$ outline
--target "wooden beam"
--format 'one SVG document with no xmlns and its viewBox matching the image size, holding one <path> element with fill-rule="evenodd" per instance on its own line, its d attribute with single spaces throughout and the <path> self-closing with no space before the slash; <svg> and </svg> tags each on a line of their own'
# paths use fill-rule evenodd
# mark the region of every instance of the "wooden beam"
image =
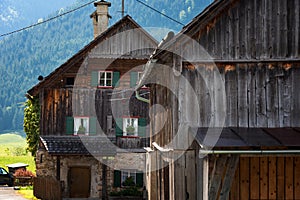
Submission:
<svg viewBox="0 0 300 200">
<path fill-rule="evenodd" d="M 209 159 L 207 155 L 206 157 L 202 159 L 203 165 L 203 167 L 202 171 L 203 169 L 202 186 L 203 190 L 202 191 L 202 196 L 203 200 L 208 200 L 209 188 Z"/>
<path fill-rule="evenodd" d="M 219 155 L 219 156 L 215 161 L 209 184 L 209 200 L 216 200 L 219 190 L 222 179 L 223 174 L 224 170 L 224 167 L 227 159 L 227 155 Z"/>
<path fill-rule="evenodd" d="M 237 166 L 239 162 L 239 155 L 232 155 L 232 156 L 228 158 L 228 162 L 224 179 L 221 190 L 220 197 L 219 199 L 222 200 L 226 200 L 229 198 L 229 194 L 231 189 L 231 186 L 235 176 L 235 172 L 237 168 Z"/>
</svg>

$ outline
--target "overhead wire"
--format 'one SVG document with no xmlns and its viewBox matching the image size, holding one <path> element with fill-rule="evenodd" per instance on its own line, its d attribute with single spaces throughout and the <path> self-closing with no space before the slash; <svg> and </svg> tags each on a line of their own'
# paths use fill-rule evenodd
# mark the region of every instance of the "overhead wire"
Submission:
<svg viewBox="0 0 300 200">
<path fill-rule="evenodd" d="M 61 14 L 55 16 L 47 19 L 41 22 L 36 23 L 10 32 L 6 33 L 0 35 L 0 38 L 6 36 L 23 31 L 31 28 L 48 22 L 63 16 L 67 14 L 71 13 L 89 5 L 90 4 L 95 2 L 95 0 L 94 0 L 75 8 Z M 163 13 L 149 5 L 139 0 L 135 0 L 139 3 L 160 14 L 165 17 L 183 26 L 184 26 L 184 24 L 173 18 Z"/>
<path fill-rule="evenodd" d="M 8 36 L 9 35 L 19 32 L 26 30 L 31 28 L 45 23 L 53 20 L 63 16 L 70 13 L 74 12 L 80 9 L 89 5 L 90 4 L 96 2 L 94 1 L 95 0 L 91 1 L 76 8 L 70 10 L 61 14 L 55 16 L 47 19 L 41 22 L 40 22 L 27 26 L 20 29 L 15 30 L 7 33 L 1 34 L 0 37 Z"/>
<path fill-rule="evenodd" d="M 171 20 L 183 26 L 186 25 L 177 20 L 163 13 L 147 4 L 139 0 L 136 0 L 136 1 L 145 6 L 158 13 Z"/>
</svg>

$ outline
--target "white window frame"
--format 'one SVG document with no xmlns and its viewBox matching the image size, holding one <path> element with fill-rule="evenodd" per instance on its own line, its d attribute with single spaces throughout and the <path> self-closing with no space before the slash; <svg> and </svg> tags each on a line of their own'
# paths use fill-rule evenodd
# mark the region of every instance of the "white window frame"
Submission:
<svg viewBox="0 0 300 200">
<path fill-rule="evenodd" d="M 98 86 L 101 87 L 112 87 L 113 85 L 113 71 L 99 71 L 98 74 Z M 101 79 L 101 75 L 104 74 L 104 79 Z M 106 75 L 111 74 L 111 77 L 109 78 L 106 77 L 108 76 Z M 101 80 L 105 80 L 104 81 L 103 85 L 101 84 Z M 110 84 L 108 84 L 108 81 L 110 81 Z"/>
<path fill-rule="evenodd" d="M 136 182 L 137 172 L 136 170 L 130 169 L 122 169 L 121 172 L 121 186 L 123 186 L 123 182 L 127 179 L 125 178 L 132 177 L 133 177 L 133 180 L 135 184 L 137 184 Z"/>
<path fill-rule="evenodd" d="M 89 117 L 83 117 L 79 116 L 81 117 L 74 117 L 74 135 L 78 135 L 78 130 L 80 126 L 82 121 L 80 120 L 83 120 L 83 124 L 84 122 L 83 126 L 85 129 L 85 135 L 89 135 Z"/>
<path fill-rule="evenodd" d="M 134 117 L 123 117 L 123 136 L 138 136 L 138 118 Z M 126 128 L 129 126 L 133 126 L 135 128 L 134 133 L 134 135 L 129 135 L 126 130 Z"/>
</svg>

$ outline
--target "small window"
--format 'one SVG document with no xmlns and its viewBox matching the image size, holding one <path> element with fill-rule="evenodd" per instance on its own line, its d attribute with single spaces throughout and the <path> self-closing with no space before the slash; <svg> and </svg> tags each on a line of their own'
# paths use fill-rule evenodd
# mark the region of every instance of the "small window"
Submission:
<svg viewBox="0 0 300 200">
<path fill-rule="evenodd" d="M 138 136 L 138 118 L 123 118 L 123 136 Z"/>
<path fill-rule="evenodd" d="M 129 184 L 133 183 L 135 186 L 136 182 L 136 171 L 134 170 L 122 170 L 121 173 L 121 180 L 122 186 L 132 186 L 127 184 Z"/>
<path fill-rule="evenodd" d="M 64 84 L 68 87 L 70 87 L 74 86 L 75 78 L 73 77 L 67 77 L 66 80 L 66 84 Z"/>
<path fill-rule="evenodd" d="M 89 118 L 87 117 L 74 117 L 74 135 L 88 135 L 89 131 Z"/>
<path fill-rule="evenodd" d="M 101 71 L 100 70 L 98 79 L 99 81 L 99 86 L 102 87 L 112 87 L 113 85 L 113 72 L 109 71 Z"/>
</svg>

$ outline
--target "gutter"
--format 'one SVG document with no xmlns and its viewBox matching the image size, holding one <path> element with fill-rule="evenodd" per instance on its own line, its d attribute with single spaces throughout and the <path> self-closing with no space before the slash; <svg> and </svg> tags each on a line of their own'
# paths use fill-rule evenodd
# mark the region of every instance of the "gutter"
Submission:
<svg viewBox="0 0 300 200">
<path fill-rule="evenodd" d="M 208 150 L 200 149 L 199 152 L 200 156 L 202 154 L 300 154 L 300 150 Z"/>
</svg>

